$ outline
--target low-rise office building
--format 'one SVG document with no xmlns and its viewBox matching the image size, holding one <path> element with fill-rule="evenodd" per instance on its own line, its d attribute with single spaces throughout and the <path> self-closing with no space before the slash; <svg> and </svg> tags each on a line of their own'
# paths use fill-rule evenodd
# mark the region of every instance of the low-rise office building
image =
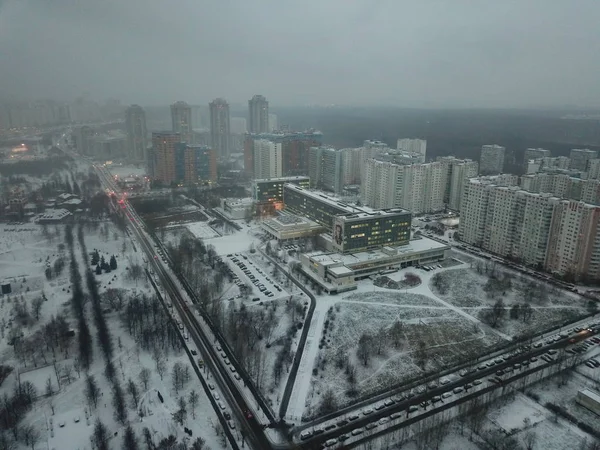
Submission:
<svg viewBox="0 0 600 450">
<path fill-rule="evenodd" d="M 290 214 L 280 214 L 279 216 L 265 220 L 261 224 L 261 228 L 272 238 L 280 242 L 295 240 L 316 236 L 325 231 L 325 228 L 317 223 L 308 219 Z"/>
<path fill-rule="evenodd" d="M 427 264 L 446 259 L 450 250 L 449 245 L 424 237 L 411 240 L 408 244 L 394 247 L 386 246 L 378 250 L 346 254 L 320 251 L 302 254 L 300 258 L 302 272 L 325 291 L 331 294 L 356 289 L 357 281 L 377 274 L 383 271 L 402 268 L 419 264 Z"/>
</svg>

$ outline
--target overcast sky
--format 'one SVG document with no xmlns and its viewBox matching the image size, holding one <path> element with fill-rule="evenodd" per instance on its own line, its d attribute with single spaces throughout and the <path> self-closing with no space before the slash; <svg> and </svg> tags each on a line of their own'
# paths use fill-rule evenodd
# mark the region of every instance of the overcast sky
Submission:
<svg viewBox="0 0 600 450">
<path fill-rule="evenodd" d="M 412 107 L 518 107 L 563 105 L 600 106 L 600 0 L 161 0 L 0 0 L 0 97 L 52 98 L 70 100 L 85 92 L 99 100 L 111 97 L 145 105 L 168 104 L 180 99 L 198 105 L 218 96 L 240 104 L 256 93 L 264 94 L 273 105 L 311 104 L 392 105 Z"/>
</svg>

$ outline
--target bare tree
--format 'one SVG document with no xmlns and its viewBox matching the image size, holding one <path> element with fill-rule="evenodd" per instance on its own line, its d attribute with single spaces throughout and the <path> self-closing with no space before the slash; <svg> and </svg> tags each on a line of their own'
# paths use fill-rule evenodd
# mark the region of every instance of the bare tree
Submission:
<svg viewBox="0 0 600 450">
<path fill-rule="evenodd" d="M 36 321 L 38 321 L 40 317 L 40 314 L 42 306 L 45 300 L 41 297 L 37 297 L 32 300 L 31 306 L 32 312 L 34 316 Z"/>
<path fill-rule="evenodd" d="M 25 444 L 31 446 L 31 449 L 34 450 L 35 446 L 39 441 L 41 436 L 39 431 L 32 425 L 21 426 L 21 435 Z"/>
<path fill-rule="evenodd" d="M 89 404 L 95 408 L 97 407 L 97 400 L 98 402 L 100 392 L 97 384 L 95 379 L 93 375 L 89 375 L 86 380 L 86 386 L 85 393 Z"/>
<path fill-rule="evenodd" d="M 138 450 L 139 448 L 137 442 L 135 433 L 132 428 L 131 425 L 128 425 L 125 430 L 125 434 L 124 435 L 122 449 L 125 450 Z"/>
<path fill-rule="evenodd" d="M 197 405 L 199 400 L 199 396 L 197 392 L 196 391 L 192 389 L 189 394 L 188 399 L 188 403 L 190 407 L 193 419 L 195 419 L 195 409 Z"/>
<path fill-rule="evenodd" d="M 525 445 L 527 450 L 533 450 L 537 437 L 536 433 L 534 431 L 530 430 L 524 434 L 523 441 Z"/>
<path fill-rule="evenodd" d="M 144 387 L 145 392 L 148 388 L 148 386 L 150 379 L 151 373 L 149 369 L 144 367 L 140 372 L 139 376 L 140 380 Z"/>
<path fill-rule="evenodd" d="M 107 429 L 105 425 L 98 418 L 95 423 L 93 432 L 90 438 L 93 447 L 97 450 L 109 450 L 109 443 L 108 445 L 109 438 L 109 434 Z"/>
<path fill-rule="evenodd" d="M 139 392 L 137 387 L 134 381 L 130 378 L 129 379 L 127 385 L 127 391 L 130 396 L 131 396 L 132 406 L 133 409 L 137 408 L 139 397 Z"/>
</svg>

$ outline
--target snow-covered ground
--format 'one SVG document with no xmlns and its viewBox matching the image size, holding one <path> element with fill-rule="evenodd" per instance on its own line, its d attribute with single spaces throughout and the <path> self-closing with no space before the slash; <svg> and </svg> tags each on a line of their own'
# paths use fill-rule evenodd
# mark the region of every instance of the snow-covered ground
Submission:
<svg viewBox="0 0 600 450">
<path fill-rule="evenodd" d="M 217 232 L 206 222 L 194 222 L 184 225 L 195 237 L 204 240 L 222 236 Z"/>
<path fill-rule="evenodd" d="M 76 330 L 70 302 L 69 253 L 64 244 L 65 227 L 61 225 L 43 227 L 35 223 L 19 226 L 4 226 L 0 236 L 0 276 L 3 282 L 10 281 L 13 288 L 12 295 L 1 297 L 2 337 L 0 341 L 0 355 L 2 363 L 16 368 L 0 387 L 0 394 L 12 392 L 20 372 L 20 382 L 31 381 L 36 386 L 39 398 L 23 423 L 34 425 L 41 433 L 41 438 L 35 449 L 91 449 L 90 438 L 95 420 L 99 418 L 107 427 L 111 436 L 110 448 L 121 448 L 123 428 L 113 417 L 110 385 L 104 375 L 104 362 L 97 346 L 95 325 L 89 309 L 88 318 L 94 344 L 94 361 L 88 373 L 94 375 L 102 394 L 97 408 L 90 408 L 84 394 L 85 371 L 79 373 L 73 368 L 76 363 L 77 347 L 75 338 L 68 353 L 57 352 L 55 361 L 45 353 L 46 361 L 37 356 L 37 369 L 31 362 L 31 358 L 16 358 L 12 346 L 8 345 L 7 338 L 12 327 L 17 327 L 28 340 L 54 315 L 63 314 Z M 173 433 L 179 440 L 188 439 L 181 426 L 173 421 L 172 414 L 177 408 L 177 401 L 180 396 L 187 398 L 192 389 L 200 395 L 194 418 L 190 407 L 184 425 L 192 430 L 194 438 L 202 436 L 213 449 L 222 448 L 221 437 L 217 435 L 218 419 L 194 373 L 183 389 L 175 393 L 170 372 L 175 362 L 190 365 L 186 354 L 169 352 L 166 356 L 167 371 L 162 377 L 157 373 L 152 355 L 142 350 L 129 334 L 122 323 L 121 313 L 107 311 L 106 316 L 115 349 L 114 363 L 121 386 L 125 391 L 128 379 L 134 381 L 140 393 L 138 407 L 134 408 L 127 394 L 128 418 L 141 442 L 142 429 L 148 426 L 156 441 Z M 95 225 L 85 225 L 84 232 L 87 251 L 92 252 L 95 248 L 108 261 L 113 254 L 117 259 L 117 269 L 98 275 L 100 295 L 104 296 L 109 289 L 116 289 L 125 296 L 154 295 L 145 277 L 135 281 L 128 277 L 128 268 L 135 264 L 143 265 L 143 258 L 139 251 L 139 245 L 133 246 L 128 236 L 120 231 L 110 222 L 102 222 Z M 32 317 L 32 300 L 43 295 L 46 299 L 41 306 L 39 321 L 30 316 L 26 324 L 21 324 L 13 311 L 16 301 L 27 303 Z M 59 274 L 55 273 L 49 281 L 44 274 L 48 262 L 51 268 L 60 257 L 67 263 Z M 75 230 L 75 252 L 82 275 L 90 260 L 83 262 Z M 145 389 L 138 376 L 143 367 L 150 369 L 151 376 Z M 45 396 L 47 379 L 51 380 L 52 396 Z M 164 403 L 159 401 L 157 392 L 161 393 Z"/>
<path fill-rule="evenodd" d="M 587 314 L 587 300 L 575 294 L 502 268 L 498 264 L 487 273 L 483 268 L 475 264 L 460 266 L 453 270 L 438 271 L 429 281 L 429 288 L 439 298 L 455 306 L 468 315 L 481 320 L 488 315 L 498 300 L 502 300 L 505 312 L 494 329 L 511 337 L 536 330 L 540 330 L 569 321 L 573 321 Z M 526 303 L 531 309 L 531 316 L 527 321 L 519 311 L 515 317 L 511 317 L 513 307 L 519 308 Z M 496 279 L 489 278 L 494 270 Z"/>
<path fill-rule="evenodd" d="M 143 164 L 138 165 L 126 164 L 112 164 L 105 166 L 108 170 L 113 176 L 117 176 L 120 178 L 126 178 L 132 176 L 136 176 L 140 177 L 146 175 L 146 170 Z"/>
</svg>

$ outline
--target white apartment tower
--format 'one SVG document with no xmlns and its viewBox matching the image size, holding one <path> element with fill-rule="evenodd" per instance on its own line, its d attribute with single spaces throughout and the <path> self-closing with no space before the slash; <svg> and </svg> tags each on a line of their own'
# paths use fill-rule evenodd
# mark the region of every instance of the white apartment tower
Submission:
<svg viewBox="0 0 600 450">
<path fill-rule="evenodd" d="M 460 211 L 461 201 L 463 194 L 464 186 L 468 179 L 478 176 L 479 168 L 478 162 L 466 159 L 468 160 L 459 160 L 451 162 L 450 172 L 449 191 L 448 206 L 451 210 Z"/>
<path fill-rule="evenodd" d="M 572 149 L 570 153 L 570 168 L 574 170 L 584 171 L 587 170 L 588 161 L 594 159 L 598 158 L 598 152 L 594 150 L 586 149 Z"/>
<path fill-rule="evenodd" d="M 344 186 L 344 176 L 343 172 L 344 166 L 344 159 L 345 149 L 336 149 L 328 147 L 311 147 L 309 150 L 309 174 L 311 186 L 316 188 L 323 189 L 340 194 Z"/>
<path fill-rule="evenodd" d="M 550 150 L 539 148 L 527 148 L 524 153 L 524 164 L 526 164 L 531 160 L 539 159 L 549 157 L 551 157 L 551 153 Z"/>
<path fill-rule="evenodd" d="M 282 177 L 282 144 L 273 142 L 265 139 L 258 139 L 253 142 L 254 148 L 254 175 L 256 179 L 261 179 L 278 178 Z"/>
<path fill-rule="evenodd" d="M 546 262 L 546 270 L 562 275 L 569 274 L 576 277 L 583 276 L 597 280 L 600 276 L 600 235 L 599 231 L 600 207 L 575 201 L 562 200 L 555 209 L 551 224 L 548 251 Z"/>
<path fill-rule="evenodd" d="M 483 145 L 481 149 L 479 167 L 481 175 L 493 175 L 502 173 L 504 165 L 505 153 L 505 147 L 494 144 L 492 145 Z"/>
<path fill-rule="evenodd" d="M 127 136 L 127 147 L 126 152 L 128 160 L 134 162 L 142 162 L 146 160 L 147 133 L 145 111 L 138 105 L 132 105 L 125 110 L 125 125 Z"/>
<path fill-rule="evenodd" d="M 421 162 L 425 163 L 426 159 L 426 155 L 427 141 L 422 139 L 401 138 L 397 140 L 397 150 L 399 150 L 411 153 L 415 153 L 421 155 Z"/>
</svg>

